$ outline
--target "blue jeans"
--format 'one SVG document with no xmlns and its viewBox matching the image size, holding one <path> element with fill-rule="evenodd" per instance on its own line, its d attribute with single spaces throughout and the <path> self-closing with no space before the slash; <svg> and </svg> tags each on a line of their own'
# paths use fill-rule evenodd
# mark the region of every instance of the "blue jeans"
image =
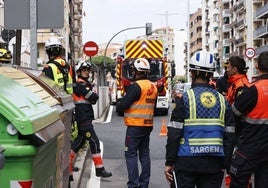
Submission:
<svg viewBox="0 0 268 188">
<path fill-rule="evenodd" d="M 128 126 L 126 131 L 125 144 L 125 154 L 126 164 L 128 172 L 128 188 L 138 188 L 136 187 L 144 188 L 148 188 L 149 184 L 151 167 L 150 154 L 149 146 L 150 140 L 150 134 L 152 130 L 153 127 L 144 127 Z M 139 156 L 139 160 L 141 164 L 141 173 L 139 176 L 138 161 L 138 154 Z"/>
</svg>

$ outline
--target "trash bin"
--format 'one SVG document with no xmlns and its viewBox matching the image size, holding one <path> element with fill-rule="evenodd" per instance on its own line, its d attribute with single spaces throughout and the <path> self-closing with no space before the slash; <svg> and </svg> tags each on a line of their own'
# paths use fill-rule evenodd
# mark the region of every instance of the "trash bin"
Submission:
<svg viewBox="0 0 268 188">
<path fill-rule="evenodd" d="M 57 144 L 58 150 L 57 163 L 56 188 L 63 188 L 68 187 L 69 180 L 70 170 L 69 165 L 70 167 L 70 159 L 71 143 L 70 145 L 71 137 L 72 119 L 73 111 L 75 107 L 72 96 L 66 93 L 63 88 L 59 88 L 54 81 L 41 74 L 37 71 L 22 69 L 22 71 L 30 77 L 44 89 L 50 96 L 44 95 L 40 95 L 47 104 L 51 107 L 57 109 L 60 115 L 62 121 L 65 127 L 64 131 L 58 136 L 58 146 Z"/>
<path fill-rule="evenodd" d="M 0 144 L 0 171 L 3 167 L 5 162 L 4 153 L 3 155 L 4 149 Z"/>
<path fill-rule="evenodd" d="M 42 90 L 38 84 L 28 84 L 33 82 L 29 82 L 30 78 L 26 76 L 23 72 L 12 68 L 0 67 L 0 81 L 1 85 L 0 90 L 0 145 L 5 149 L 4 153 L 5 159 L 3 169 L 0 170 L 0 188 L 15 188 L 19 187 L 28 188 L 54 188 L 57 184 L 57 171 L 62 170 L 59 169 L 60 159 L 63 155 L 61 150 L 59 150 L 59 144 L 63 149 L 64 145 L 59 141 L 65 129 L 64 125 L 61 119 L 59 111 L 55 108 L 50 107 L 40 96 L 47 93 Z"/>
</svg>

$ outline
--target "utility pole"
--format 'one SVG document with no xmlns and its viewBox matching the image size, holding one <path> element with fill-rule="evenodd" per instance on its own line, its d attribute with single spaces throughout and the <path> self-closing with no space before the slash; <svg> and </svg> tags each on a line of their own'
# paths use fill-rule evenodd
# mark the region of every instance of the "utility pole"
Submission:
<svg viewBox="0 0 268 188">
<path fill-rule="evenodd" d="M 168 51 L 170 50 L 169 48 L 168 37 L 169 39 L 168 30 L 168 17 L 174 15 L 179 15 L 179 13 L 168 13 L 168 11 L 167 11 L 163 14 L 155 14 L 158 15 L 162 15 L 162 16 L 164 15 L 166 20 L 165 35 L 165 50 L 167 62 L 170 62 L 170 58 L 168 56 Z M 169 96 L 170 95 L 171 98 L 172 89 L 171 80 L 171 76 L 170 77 L 169 75 L 168 81 L 168 89 L 170 92 Z M 169 73 L 170 76 L 171 74 L 171 70 L 172 68 L 170 63 L 168 63 L 168 67 Z M 172 62 L 175 59 L 171 59 Z"/>
<path fill-rule="evenodd" d="M 165 45 L 167 49 L 168 47 L 168 36 L 169 38 L 168 33 L 168 17 L 174 15 L 178 15 L 181 13 L 168 13 L 168 11 L 164 12 L 166 13 L 158 14 L 154 14 L 157 15 L 165 16 L 166 21 L 164 22 L 166 22 L 165 31 Z"/>
<path fill-rule="evenodd" d="M 189 71 L 190 61 L 190 1 L 188 0 L 187 3 L 187 72 L 186 70 L 187 78 L 187 82 L 190 82 L 190 75 Z"/>
</svg>

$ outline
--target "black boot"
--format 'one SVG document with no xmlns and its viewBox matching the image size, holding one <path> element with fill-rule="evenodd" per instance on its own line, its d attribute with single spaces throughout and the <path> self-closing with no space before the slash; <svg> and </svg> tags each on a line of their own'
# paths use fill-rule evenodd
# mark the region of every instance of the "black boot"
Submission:
<svg viewBox="0 0 268 188">
<path fill-rule="evenodd" d="M 112 176 L 112 173 L 111 172 L 107 172 L 103 167 L 101 168 L 96 168 L 96 176 L 99 177 L 107 178 Z"/>
</svg>

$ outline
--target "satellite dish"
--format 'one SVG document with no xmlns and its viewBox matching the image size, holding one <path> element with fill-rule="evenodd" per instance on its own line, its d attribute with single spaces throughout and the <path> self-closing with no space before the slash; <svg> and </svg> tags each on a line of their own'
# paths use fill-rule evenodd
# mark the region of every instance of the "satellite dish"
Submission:
<svg viewBox="0 0 268 188">
<path fill-rule="evenodd" d="M 23 54 L 26 50 L 27 49 L 29 44 L 28 43 L 26 38 L 22 36 L 21 41 L 21 54 Z M 13 37 L 9 42 L 8 49 L 10 50 L 12 54 L 14 54 L 13 49 L 13 45 L 17 44 L 16 43 L 16 37 Z"/>
</svg>

